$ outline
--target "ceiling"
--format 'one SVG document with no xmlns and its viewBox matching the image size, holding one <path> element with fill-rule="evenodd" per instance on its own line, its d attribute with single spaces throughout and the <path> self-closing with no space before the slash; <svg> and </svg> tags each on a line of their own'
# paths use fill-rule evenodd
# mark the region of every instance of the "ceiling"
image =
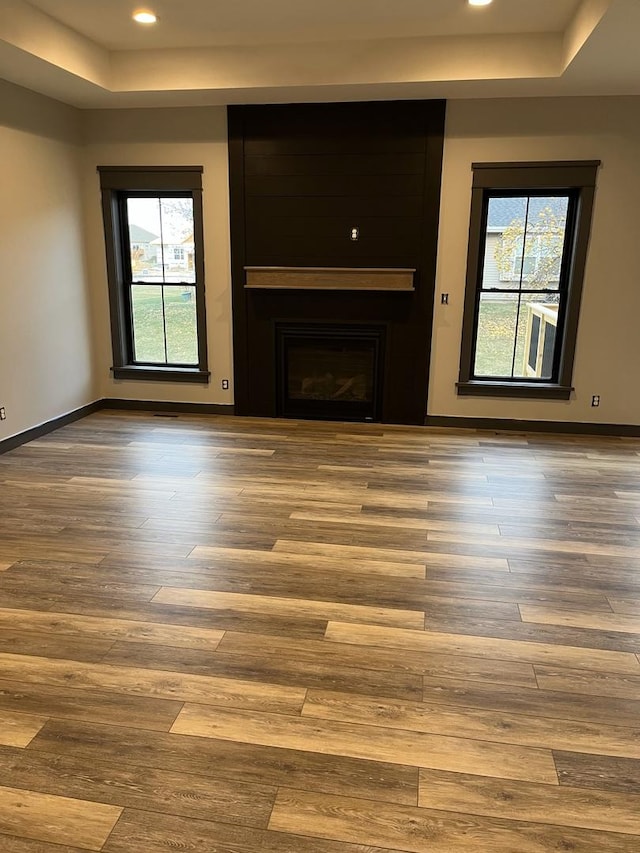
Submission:
<svg viewBox="0 0 640 853">
<path fill-rule="evenodd" d="M 303 0 L 151 0 L 140 3 L 123 0 L 0 0 L 0 77 L 81 108 L 426 97 L 489 97 L 610 94 L 640 94 L 640 0 L 496 0 L 488 7 L 472 8 L 463 0 L 324 0 L 321 4 Z M 140 7 L 152 9 L 160 18 L 155 26 L 140 26 L 131 20 L 132 11 Z"/>
<path fill-rule="evenodd" d="M 401 38 L 409 36 L 449 36 L 497 33 L 561 31 L 565 29 L 579 5 L 579 0 L 537 0 L 533 2 L 503 0 L 491 9 L 470 9 L 467 3 L 454 0 L 357 0 L 325 0 L 318 2 L 291 0 L 234 0 L 179 0 L 150 0 L 146 5 L 158 15 L 158 24 L 153 27 L 142 27 L 131 20 L 131 10 L 146 6 L 125 0 L 93 0 L 90 4 L 91 14 L 87 14 L 87 0 L 30 0 L 32 5 L 105 48 L 112 51 L 157 48 L 203 47 L 219 45 L 249 45 L 287 43 L 301 40 L 305 42 L 375 38 Z"/>
</svg>

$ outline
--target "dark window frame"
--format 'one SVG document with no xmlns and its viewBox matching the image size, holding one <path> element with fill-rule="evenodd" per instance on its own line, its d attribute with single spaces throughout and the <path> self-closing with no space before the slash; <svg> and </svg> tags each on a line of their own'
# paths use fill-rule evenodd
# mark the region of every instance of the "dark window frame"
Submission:
<svg viewBox="0 0 640 853">
<path fill-rule="evenodd" d="M 124 379 L 189 382 L 207 384 L 210 378 L 208 364 L 205 301 L 204 244 L 202 205 L 202 166 L 136 167 L 114 166 L 99 166 L 104 224 L 113 357 L 112 373 L 115 379 Z M 195 261 L 195 288 L 198 347 L 198 365 L 186 366 L 137 363 L 133 357 L 133 337 L 130 306 L 130 290 L 131 282 L 128 232 L 126 230 L 126 198 L 131 197 L 159 197 L 191 197 L 193 202 Z"/>
<path fill-rule="evenodd" d="M 569 399 L 573 390 L 572 379 L 581 299 L 591 225 L 597 171 L 601 161 L 561 161 L 557 162 L 494 163 L 472 163 L 473 177 L 466 284 L 459 377 L 456 387 L 459 395 L 538 398 L 543 399 Z M 567 193 L 572 200 L 567 220 L 567 235 L 561 271 L 562 286 L 565 290 L 558 327 L 559 337 L 553 381 L 536 378 L 475 378 L 473 372 L 476 343 L 479 298 L 482 286 L 488 203 L 490 198 L 502 195 L 544 195 L 546 191 L 549 195 Z"/>
</svg>

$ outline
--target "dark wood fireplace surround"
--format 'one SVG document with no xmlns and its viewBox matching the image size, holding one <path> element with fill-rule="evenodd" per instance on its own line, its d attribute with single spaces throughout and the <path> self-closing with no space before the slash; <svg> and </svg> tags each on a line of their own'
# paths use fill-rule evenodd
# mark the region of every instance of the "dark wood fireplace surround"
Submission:
<svg viewBox="0 0 640 853">
<path fill-rule="evenodd" d="M 235 396 L 237 414 L 276 417 L 280 412 L 278 327 L 291 324 L 383 329 L 384 338 L 378 419 L 390 423 L 423 424 L 426 411 L 436 258 L 445 105 L 443 101 L 412 101 L 229 107 Z"/>
</svg>

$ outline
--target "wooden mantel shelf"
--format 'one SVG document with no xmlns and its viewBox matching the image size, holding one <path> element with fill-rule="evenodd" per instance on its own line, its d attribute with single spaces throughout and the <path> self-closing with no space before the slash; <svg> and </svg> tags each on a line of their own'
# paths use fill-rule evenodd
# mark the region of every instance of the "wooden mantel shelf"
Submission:
<svg viewBox="0 0 640 853">
<path fill-rule="evenodd" d="M 245 288 L 252 289 L 338 290 L 383 291 L 414 291 L 414 277 L 415 269 L 407 268 L 342 268 L 320 267 L 269 267 L 245 266 L 246 276 Z"/>
</svg>

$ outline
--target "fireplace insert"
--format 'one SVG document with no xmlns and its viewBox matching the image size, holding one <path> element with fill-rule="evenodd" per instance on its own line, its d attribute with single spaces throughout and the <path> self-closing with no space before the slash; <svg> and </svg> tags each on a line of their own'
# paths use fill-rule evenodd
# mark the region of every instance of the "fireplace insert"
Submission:
<svg viewBox="0 0 640 853">
<path fill-rule="evenodd" d="M 303 324 L 277 323 L 276 327 L 278 416 L 286 417 L 352 421 L 380 421 L 381 407 L 384 328 L 380 326 L 362 325 L 336 325 L 321 323 Z"/>
</svg>

